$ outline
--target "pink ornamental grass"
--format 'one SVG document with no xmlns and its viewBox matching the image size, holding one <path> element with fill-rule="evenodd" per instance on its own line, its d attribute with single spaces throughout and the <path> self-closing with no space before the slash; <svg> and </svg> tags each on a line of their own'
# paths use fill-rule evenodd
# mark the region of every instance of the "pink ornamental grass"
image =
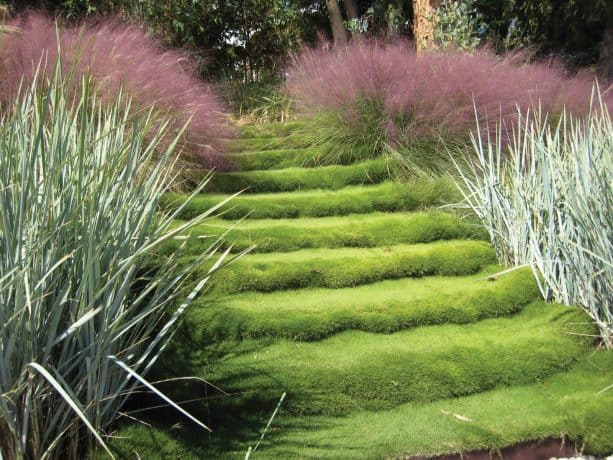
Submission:
<svg viewBox="0 0 613 460">
<path fill-rule="evenodd" d="M 167 49 L 138 26 L 125 24 L 115 19 L 101 19 L 84 23 L 76 27 L 61 27 L 57 31 L 55 22 L 41 13 L 31 12 L 11 20 L 8 25 L 17 28 L 18 32 L 5 34 L 0 45 L 0 102 L 5 108 L 16 95 L 21 81 L 30 82 L 39 65 L 45 74 L 50 75 L 60 51 L 63 72 L 67 73 L 74 68 L 73 88 L 78 91 L 80 75 L 90 75 L 101 97 L 110 102 L 115 99 L 121 88 L 132 98 L 133 110 L 147 110 L 152 107 L 171 119 L 172 132 L 176 132 L 189 122 L 182 140 L 181 149 L 189 160 L 195 160 L 205 168 L 225 168 L 228 164 L 223 154 L 223 138 L 231 137 L 232 133 L 225 120 L 224 107 L 209 86 L 197 77 L 195 66 L 186 55 L 179 51 Z"/>
<path fill-rule="evenodd" d="M 502 120 L 508 128 L 517 121 L 517 107 L 523 110 L 540 108 L 551 114 L 559 114 L 564 107 L 573 114 L 587 114 L 594 79 L 586 75 L 568 78 L 560 66 L 550 63 L 521 64 L 511 57 L 500 58 L 485 50 L 468 53 L 452 51 L 434 51 L 416 54 L 409 42 L 397 42 L 386 46 L 374 41 L 354 41 L 346 47 L 306 49 L 296 56 L 288 72 L 287 89 L 306 110 L 337 110 L 344 124 L 358 130 L 363 118 L 363 101 L 374 103 L 380 110 L 380 128 L 392 143 L 401 140 L 413 140 L 431 136 L 465 134 L 475 127 L 474 103 L 481 119 Z M 609 91 L 605 96 L 605 102 L 611 107 L 613 100 L 613 92 Z"/>
</svg>

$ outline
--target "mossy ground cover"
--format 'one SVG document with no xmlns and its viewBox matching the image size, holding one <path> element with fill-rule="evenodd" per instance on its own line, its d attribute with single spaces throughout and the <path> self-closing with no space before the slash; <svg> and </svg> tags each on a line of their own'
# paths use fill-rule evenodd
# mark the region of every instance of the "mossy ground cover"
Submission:
<svg viewBox="0 0 613 460">
<path fill-rule="evenodd" d="M 356 410 L 385 410 L 406 402 L 427 402 L 485 391 L 496 387 L 531 383 L 569 366 L 588 351 L 593 339 L 587 335 L 597 332 L 586 321 L 587 317 L 577 309 L 539 302 L 528 305 L 513 317 L 490 319 L 465 325 L 448 324 L 404 329 L 391 335 L 351 330 L 338 333 L 315 342 L 300 343 L 293 340 L 225 341 L 202 352 L 192 354 L 192 370 L 201 369 L 197 376 L 213 381 L 229 393 L 241 394 L 243 398 L 269 399 L 271 403 L 284 391 L 289 392 L 284 408 L 287 413 L 311 415 L 347 415 Z M 222 360 L 211 359 L 216 355 L 227 356 Z"/>
<path fill-rule="evenodd" d="M 613 352 L 588 352 L 568 371 L 557 373 L 532 384 L 502 387 L 469 396 L 450 398 L 427 403 L 405 403 L 385 411 L 356 411 L 345 417 L 323 416 L 293 416 L 281 410 L 257 451 L 262 458 L 339 459 L 376 459 L 399 458 L 405 455 L 436 455 L 483 449 L 497 450 L 519 442 L 568 435 L 571 443 L 603 456 L 613 451 L 613 440 L 610 435 L 610 409 L 613 404 L 613 392 L 603 391 L 610 383 L 613 366 Z M 228 410 L 228 401 L 214 398 L 206 408 L 217 428 L 216 435 L 205 436 L 198 429 L 169 416 L 148 418 L 155 427 L 138 424 L 129 425 L 118 433 L 125 439 L 117 439 L 112 443 L 119 458 L 130 459 L 136 449 L 143 458 L 154 459 L 174 458 L 188 460 L 207 458 L 229 459 L 243 457 L 248 446 L 254 446 L 270 413 L 253 409 L 237 417 L 241 402 L 229 406 L 238 412 Z M 465 416 L 469 421 L 458 420 L 454 415 Z M 189 408 L 195 411 L 199 408 L 193 404 Z"/>
<path fill-rule="evenodd" d="M 234 152 L 256 151 L 282 149 L 295 148 L 304 148 L 312 146 L 312 138 L 304 133 L 298 131 L 283 135 L 256 136 L 236 139 L 226 140 L 226 146 L 229 151 Z"/>
<path fill-rule="evenodd" d="M 386 158 L 365 159 L 355 152 L 355 162 L 338 157 L 338 166 L 321 163 L 321 150 L 310 145 L 302 123 L 242 129 L 243 140 L 233 141 L 233 149 L 245 158 L 246 171 L 221 176 L 215 183 L 227 193 L 247 187 L 254 193 L 242 195 L 217 218 L 210 220 L 167 248 L 183 245 L 181 263 L 187 263 L 214 239 L 228 232 L 222 245 L 237 253 L 255 244 L 253 253 L 231 263 L 213 279 L 212 288 L 194 302 L 183 328 L 158 366 L 156 378 L 192 375 L 197 380 L 163 383 L 160 387 L 215 430 L 209 435 L 167 409 L 143 410 L 159 401 L 135 401 L 125 410 L 153 425 L 126 423 L 111 443 L 120 458 L 172 458 L 187 459 L 244 457 L 248 447 L 255 445 L 282 392 L 288 394 L 255 457 L 278 459 L 377 459 L 497 449 L 519 442 L 566 434 L 592 452 L 604 454 L 613 450 L 613 391 L 604 391 L 613 376 L 613 353 L 594 350 L 594 327 L 580 309 L 542 302 L 529 268 L 501 275 L 483 229 L 468 217 L 432 208 L 458 199 L 446 179 L 414 180 L 404 186 L 393 182 Z M 183 211 L 186 220 L 224 199 L 226 195 L 205 193 Z M 184 197 L 166 196 L 164 207 L 175 207 Z"/>
<path fill-rule="evenodd" d="M 347 148 L 335 148 L 329 145 L 304 148 L 263 150 L 259 151 L 244 152 L 236 154 L 230 156 L 230 160 L 233 165 L 239 169 L 244 171 L 255 170 L 275 170 L 293 167 L 312 167 L 338 164 L 343 165 L 347 165 L 357 161 L 363 161 L 377 156 L 368 148 L 355 149 Z"/>
<path fill-rule="evenodd" d="M 218 219 L 200 225 L 182 239 L 173 240 L 166 245 L 168 250 L 184 245 L 186 254 L 197 253 L 210 245 L 211 241 L 227 233 L 225 241 L 221 243 L 223 248 L 231 246 L 234 253 L 255 246 L 253 252 L 287 252 L 308 248 L 377 247 L 404 244 L 423 243 L 441 240 L 462 239 L 482 240 L 488 236 L 483 229 L 473 221 L 444 212 L 430 211 L 407 213 L 375 213 L 317 218 L 283 219 L 258 219 L 235 222 Z"/>
<path fill-rule="evenodd" d="M 335 289 L 313 288 L 298 290 L 277 291 L 272 293 L 246 293 L 218 298 L 204 298 L 198 301 L 188 317 L 190 339 L 202 344 L 209 340 L 239 339 L 251 337 L 285 337 L 294 340 L 318 340 L 335 333 L 352 329 L 372 332 L 387 333 L 422 325 L 449 323 L 469 323 L 483 318 L 494 317 L 516 312 L 538 296 L 538 289 L 529 271 L 515 273 L 493 281 L 481 278 L 497 271 L 492 268 L 472 276 L 448 277 L 405 278 L 378 282 L 350 288 Z"/>
<path fill-rule="evenodd" d="M 238 172 L 220 173 L 213 178 L 208 188 L 211 192 L 232 193 L 243 191 L 249 193 L 272 192 L 281 192 L 297 190 L 319 189 L 324 188 L 334 190 L 350 185 L 385 182 L 395 175 L 396 169 L 393 163 L 384 158 L 380 158 L 347 165 L 332 165 L 315 168 L 305 168 L 295 167 L 278 170 L 265 170 Z"/>
<path fill-rule="evenodd" d="M 308 127 L 303 120 L 294 120 L 293 121 L 273 123 L 269 123 L 265 125 L 245 125 L 238 128 L 238 132 L 241 139 L 257 138 L 262 139 L 280 137 L 289 136 L 297 132 L 303 131 Z"/>
<path fill-rule="evenodd" d="M 245 291 L 271 291 L 315 287 L 338 288 L 355 286 L 383 280 L 432 275 L 455 276 L 472 274 L 490 264 L 495 263 L 495 255 L 492 247 L 483 241 L 452 240 L 422 244 L 404 245 L 370 248 L 349 248 L 300 250 L 292 252 L 249 254 L 234 262 L 224 269 L 224 276 L 217 277 L 213 280 L 212 289 L 215 293 L 233 293 Z M 200 275 L 204 275 L 207 267 L 203 267 Z"/>
<path fill-rule="evenodd" d="M 320 189 L 280 193 L 243 194 L 236 197 L 223 207 L 221 217 L 225 219 L 240 219 L 246 217 L 254 219 L 269 219 L 334 216 L 360 213 L 410 211 L 426 207 L 462 200 L 455 185 L 446 177 L 429 180 L 420 180 L 405 185 L 391 180 L 380 184 L 350 186 L 337 190 Z M 213 194 L 202 194 L 188 202 L 185 194 L 172 193 L 164 196 L 163 207 L 171 211 L 181 205 L 185 205 L 179 217 L 189 219 L 202 213 L 226 199 L 229 195 Z"/>
</svg>

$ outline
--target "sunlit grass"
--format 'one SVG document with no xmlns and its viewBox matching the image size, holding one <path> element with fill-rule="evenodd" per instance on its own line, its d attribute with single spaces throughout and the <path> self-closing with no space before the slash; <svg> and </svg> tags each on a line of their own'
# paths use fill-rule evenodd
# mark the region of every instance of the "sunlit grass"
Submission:
<svg viewBox="0 0 613 460">
<path fill-rule="evenodd" d="M 508 275 L 495 281 L 483 279 L 497 271 L 498 267 L 490 267 L 484 271 L 471 276 L 408 278 L 381 281 L 349 288 L 328 289 L 316 287 L 267 293 L 257 292 L 247 292 L 230 296 L 206 298 L 199 300 L 189 314 L 188 319 L 191 340 L 197 343 L 207 343 L 214 340 L 237 339 L 252 337 L 282 337 L 308 341 L 319 340 L 338 332 L 353 329 L 375 332 L 387 333 L 418 326 L 447 323 L 466 324 L 483 318 L 499 316 L 516 312 L 529 302 L 538 298 L 538 288 L 529 270 Z"/>
<path fill-rule="evenodd" d="M 406 403 L 384 411 L 358 411 L 346 417 L 318 416 L 293 416 L 282 413 L 277 417 L 259 450 L 261 456 L 272 459 L 302 458 L 307 459 L 370 459 L 393 458 L 400 455 L 440 455 L 482 449 L 495 451 L 516 443 L 566 435 L 568 443 L 593 454 L 606 455 L 613 450 L 613 439 L 610 435 L 612 392 L 600 392 L 610 384 L 610 376 L 613 371 L 613 352 L 600 352 L 584 355 L 578 364 L 568 370 L 532 384 L 498 388 L 470 396 L 457 397 L 426 403 Z M 178 458 L 194 460 L 209 456 L 221 459 L 240 458 L 259 437 L 259 430 L 271 409 L 264 409 L 259 414 L 255 411 L 241 419 L 242 428 L 237 431 L 237 419 L 227 412 L 217 436 L 207 441 L 188 425 L 177 425 L 174 420 L 155 419 L 155 429 L 135 423 L 119 431 L 111 446 L 127 460 L 137 450 L 142 458 L 153 459 Z M 220 408 L 229 405 L 223 399 L 211 401 L 210 413 L 220 415 Z M 470 422 L 460 420 L 441 411 L 468 418 Z"/>
<path fill-rule="evenodd" d="M 437 211 L 406 213 L 375 213 L 315 218 L 285 219 L 255 219 L 236 222 L 217 219 L 198 225 L 191 232 L 184 232 L 186 240 L 168 241 L 161 250 L 170 251 L 184 244 L 186 254 L 197 254 L 220 236 L 230 230 L 231 241 L 221 243 L 223 247 L 231 247 L 231 251 L 238 252 L 254 246 L 253 252 L 281 252 L 312 248 L 371 247 L 401 244 L 423 243 L 440 240 L 459 239 L 486 239 L 487 235 L 479 223 L 469 220 L 465 220 L 452 214 Z"/>
<path fill-rule="evenodd" d="M 335 190 L 350 185 L 384 182 L 394 176 L 397 164 L 389 162 L 384 158 L 374 159 L 348 165 L 332 165 L 315 168 L 304 168 L 294 167 L 281 170 L 273 170 L 234 172 L 217 174 L 209 187 L 210 191 L 226 193 L 238 192 L 243 190 L 248 193 L 271 192 L 283 192 L 296 190 L 315 189 L 325 188 Z"/>
<path fill-rule="evenodd" d="M 348 186 L 335 191 L 322 189 L 273 193 L 243 194 L 236 197 L 223 208 L 223 213 L 219 216 L 225 219 L 240 219 L 246 217 L 252 219 L 266 219 L 337 216 L 360 213 L 410 211 L 426 207 L 435 206 L 461 199 L 461 195 L 452 181 L 446 178 L 426 179 L 403 184 L 392 181 L 375 184 Z M 189 195 L 172 193 L 164 196 L 162 202 L 165 209 L 176 209 L 179 205 L 184 207 L 179 217 L 188 219 L 228 198 L 227 195 L 205 193 L 193 198 L 186 204 Z"/>
<path fill-rule="evenodd" d="M 387 279 L 398 279 L 408 277 L 420 277 L 430 275 L 455 276 L 472 274 L 496 262 L 495 253 L 488 243 L 480 241 L 454 240 L 433 242 L 427 244 L 395 245 L 373 248 L 356 248 L 312 249 L 289 252 L 265 253 L 248 255 L 226 267 L 222 276 L 213 280 L 211 288 L 215 293 L 231 293 L 249 291 L 275 291 L 288 289 L 325 287 L 336 288 L 357 286 Z M 184 259 L 183 263 L 187 263 L 192 259 Z"/>
</svg>

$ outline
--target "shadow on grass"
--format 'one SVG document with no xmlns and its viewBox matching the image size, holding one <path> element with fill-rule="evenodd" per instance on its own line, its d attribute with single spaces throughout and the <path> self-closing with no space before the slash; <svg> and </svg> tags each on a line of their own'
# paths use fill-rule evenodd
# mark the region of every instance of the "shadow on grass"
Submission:
<svg viewBox="0 0 613 460">
<path fill-rule="evenodd" d="M 223 458 L 243 458 L 248 448 L 256 445 L 278 401 L 233 395 L 234 396 L 211 397 L 207 400 L 182 404 L 182 407 L 211 427 L 213 431 L 210 434 L 168 407 L 130 414 L 151 426 L 128 421 L 119 425 L 115 434 L 118 438 L 112 442 L 112 448 L 118 459 L 134 459 L 136 451 L 141 458 L 154 459 L 176 458 L 180 459 Z M 282 408 L 262 441 L 260 449 L 273 445 L 278 453 L 291 453 L 308 446 L 284 438 L 284 432 L 325 429 L 331 424 L 322 421 L 306 420 L 296 417 L 285 417 Z M 126 411 L 137 410 L 142 402 L 154 404 L 158 402 L 144 398 L 139 401 L 133 399 Z M 308 447 L 316 449 L 333 449 L 336 444 L 331 438 L 328 445 L 320 443 Z"/>
<path fill-rule="evenodd" d="M 134 459 L 136 453 L 142 458 L 152 459 L 161 458 L 195 459 L 206 458 L 233 458 L 244 457 L 249 447 L 257 443 L 281 396 L 260 395 L 255 392 L 228 394 L 223 391 L 223 382 L 205 382 L 196 378 L 193 380 L 179 380 L 159 383 L 155 386 L 187 411 L 214 431 L 209 433 L 151 394 L 138 393 L 129 400 L 122 411 L 130 417 L 123 416 L 112 431 L 111 448 L 119 459 Z M 196 353 L 190 352 L 185 341 L 175 341 L 149 376 L 149 381 L 158 381 L 180 376 L 202 375 L 207 364 L 241 354 L 254 353 L 267 345 L 266 341 L 252 344 L 248 346 L 227 344 L 222 347 L 211 347 Z M 292 428 L 274 423 L 263 442 L 263 448 L 278 430 L 298 428 L 292 419 Z M 234 374 L 230 380 L 241 379 L 242 374 Z M 275 422 L 283 418 L 282 407 Z M 250 369 L 244 369 L 244 376 L 251 376 Z M 98 454 L 93 457 L 99 459 L 104 458 Z"/>
</svg>

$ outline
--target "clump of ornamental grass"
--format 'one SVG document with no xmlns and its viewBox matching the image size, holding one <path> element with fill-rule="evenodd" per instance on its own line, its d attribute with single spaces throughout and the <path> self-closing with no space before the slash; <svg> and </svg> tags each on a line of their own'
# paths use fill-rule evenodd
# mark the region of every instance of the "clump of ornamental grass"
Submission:
<svg viewBox="0 0 613 460">
<path fill-rule="evenodd" d="M 474 158 L 455 162 L 461 177 L 458 181 L 467 203 L 483 221 L 499 258 L 507 266 L 532 266 L 544 298 L 582 307 L 600 328 L 602 339 L 607 348 L 613 346 L 613 235 L 611 226 L 613 221 L 613 126 L 607 106 L 600 97 L 584 119 L 576 118 L 564 111 L 554 125 L 540 112 L 519 114 L 510 142 L 506 143 L 507 130 L 498 128 L 496 135 L 485 140 L 473 135 Z"/>
<path fill-rule="evenodd" d="M 191 299 L 200 291 L 211 273 L 195 285 L 186 300 L 180 300 L 193 267 L 208 260 L 216 270 L 224 256 L 216 256 L 218 241 L 212 240 L 193 264 L 180 265 L 172 254 L 155 261 L 156 268 L 150 268 L 154 249 L 207 217 L 211 210 L 178 227 L 172 223 L 177 214 L 157 215 L 156 208 L 171 179 L 176 139 L 159 151 L 172 126 L 154 117 L 152 110 L 137 118 L 130 117 L 130 100 L 119 90 L 112 105 L 93 95 L 94 84 L 86 78 L 80 79 L 78 97 L 73 97 L 71 90 L 58 65 L 45 86 L 39 84 L 47 76 L 37 73 L 30 84 L 21 88 L 13 102 L 0 117 L 0 350 L 0 456 L 5 459 L 81 459 L 95 445 L 106 449 L 104 435 L 119 414 L 127 398 L 141 384 L 156 391 L 143 379 L 168 342 Z M 140 173 L 146 165 L 147 175 Z"/>
<path fill-rule="evenodd" d="M 216 90 L 231 108 L 238 124 L 245 125 L 249 124 L 260 125 L 265 125 L 278 122 L 283 123 L 290 120 L 294 117 L 292 100 L 285 92 L 279 91 L 280 84 L 274 81 L 270 82 L 255 82 L 247 83 L 235 80 L 227 80 L 216 84 Z"/>
<path fill-rule="evenodd" d="M 80 88 L 78 83 L 82 74 L 90 77 L 101 104 L 112 106 L 121 89 L 131 97 L 133 112 L 147 111 L 152 108 L 169 121 L 165 136 L 159 144 L 163 150 L 182 132 L 176 152 L 181 154 L 182 167 L 188 166 L 192 169 L 222 169 L 228 166 L 223 153 L 223 138 L 231 137 L 232 133 L 225 120 L 225 109 L 211 88 L 198 77 L 194 63 L 182 52 L 165 48 L 137 25 L 127 25 L 113 19 L 100 19 L 72 27 L 58 27 L 54 21 L 39 13 L 29 13 L 7 21 L 7 25 L 18 32 L 5 35 L 0 46 L 0 70 L 3 76 L 0 86 L 0 105 L 7 106 L 15 98 L 22 78 L 29 82 L 37 71 L 48 78 L 52 74 L 55 62 L 61 57 L 63 72 L 75 74 L 70 90 L 78 100 Z M 46 80 L 39 78 L 40 84 Z"/>
<path fill-rule="evenodd" d="M 389 146 L 410 158 L 424 143 L 431 144 L 432 156 L 444 150 L 438 139 L 469 141 L 469 133 L 474 124 L 473 101 L 482 120 L 500 118 L 509 126 L 515 122 L 516 106 L 523 111 L 540 106 L 547 112 L 558 115 L 563 109 L 578 115 L 588 112 L 592 79 L 587 76 L 568 78 L 560 67 L 551 63 L 522 64 L 514 57 L 499 58 L 485 49 L 471 53 L 448 50 L 415 53 L 411 44 L 403 42 L 384 45 L 376 41 L 356 40 L 345 47 L 306 49 L 296 56 L 288 72 L 287 90 L 296 100 L 301 110 L 318 114 L 324 121 L 318 129 L 308 130 L 315 139 L 355 146 L 367 144 L 374 151 L 383 151 Z M 613 99 L 612 94 L 606 97 L 609 105 Z"/>
</svg>

